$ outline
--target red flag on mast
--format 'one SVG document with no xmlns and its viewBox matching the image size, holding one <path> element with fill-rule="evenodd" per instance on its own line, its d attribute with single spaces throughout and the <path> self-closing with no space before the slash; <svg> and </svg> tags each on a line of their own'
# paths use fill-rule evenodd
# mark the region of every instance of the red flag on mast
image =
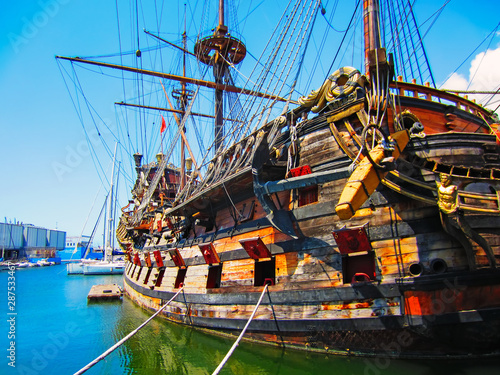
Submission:
<svg viewBox="0 0 500 375">
<path fill-rule="evenodd" d="M 163 117 L 164 116 L 161 116 L 162 118 L 161 128 L 160 133 L 161 135 L 166 129 L 166 123 Z"/>
</svg>

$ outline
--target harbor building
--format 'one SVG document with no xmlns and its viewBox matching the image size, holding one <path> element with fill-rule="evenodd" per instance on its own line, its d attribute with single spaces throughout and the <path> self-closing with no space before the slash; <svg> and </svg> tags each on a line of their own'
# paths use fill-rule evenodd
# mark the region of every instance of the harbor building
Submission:
<svg viewBox="0 0 500 375">
<path fill-rule="evenodd" d="M 65 249 L 66 233 L 67 232 L 39 227 L 30 224 L 16 223 L 15 224 L 7 223 L 0 223 L 0 248 L 2 260 L 10 260 L 27 259 L 34 264 L 41 259 L 45 259 L 50 262 L 60 263 L 61 259 L 58 255 L 58 251 Z"/>
<path fill-rule="evenodd" d="M 104 253 L 102 248 L 98 248 L 94 249 L 92 245 L 92 241 L 90 236 L 83 235 L 81 236 L 72 236 L 66 237 L 65 248 L 61 251 L 58 252 L 62 262 L 79 261 L 84 258 L 91 259 L 102 259 Z"/>
</svg>

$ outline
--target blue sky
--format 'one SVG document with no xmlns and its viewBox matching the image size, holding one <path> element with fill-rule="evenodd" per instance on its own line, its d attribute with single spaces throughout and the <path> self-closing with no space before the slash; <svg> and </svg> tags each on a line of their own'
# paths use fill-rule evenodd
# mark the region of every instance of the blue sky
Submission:
<svg viewBox="0 0 500 375">
<path fill-rule="evenodd" d="M 15 2 L 4 2 L 0 16 L 0 93 L 2 153 L 0 195 L 0 220 L 18 221 L 67 231 L 68 235 L 80 235 L 96 195 L 95 206 L 84 233 L 89 234 L 104 198 L 104 187 L 98 192 L 102 183 L 94 163 L 88 153 L 86 138 L 55 59 L 54 55 L 77 56 L 100 55 L 118 51 L 115 1 L 79 0 L 26 0 Z M 464 85 L 468 81 L 472 60 L 489 46 L 490 51 L 480 60 L 482 64 L 476 79 L 484 72 L 489 90 L 497 89 L 500 82 L 500 56 L 498 50 L 500 39 L 498 35 L 482 45 L 454 76 L 449 76 L 494 28 L 500 20 L 500 3 L 495 0 L 475 1 L 451 0 L 425 37 L 424 42 L 438 86 L 450 78 L 449 84 Z M 280 7 L 278 0 L 267 0 L 240 26 L 249 47 L 266 39 L 257 33 L 271 24 Z M 97 77 L 82 83 L 96 98 L 92 103 L 104 118 L 114 121 L 113 102 L 122 100 L 122 93 L 119 86 L 108 86 L 101 83 L 101 78 Z M 437 11 L 444 1 L 416 0 L 415 5 L 417 20 L 420 24 Z M 165 21 L 160 29 L 174 30 L 179 11 L 173 5 L 170 11 L 165 13 Z M 126 203 L 131 185 L 121 181 L 120 197 L 123 207 Z M 340 14 L 333 19 L 339 27 L 345 26 L 351 14 Z M 240 1 L 240 9 L 254 9 L 261 1 Z M 101 160 L 103 170 L 109 172 L 110 159 Z M 132 36 L 124 30 L 128 21 L 121 23 L 124 40 Z M 179 35 L 164 34 L 167 39 L 179 40 Z M 190 1 L 188 6 L 197 7 L 201 1 Z M 334 1 L 324 1 L 328 12 Z M 351 7 L 355 0 L 343 2 Z M 144 2 L 143 7 L 152 6 L 150 2 Z M 267 6 L 271 6 L 274 10 L 265 12 Z M 424 32 L 430 23 L 424 24 Z M 258 21 L 259 27 L 251 26 Z"/>
</svg>

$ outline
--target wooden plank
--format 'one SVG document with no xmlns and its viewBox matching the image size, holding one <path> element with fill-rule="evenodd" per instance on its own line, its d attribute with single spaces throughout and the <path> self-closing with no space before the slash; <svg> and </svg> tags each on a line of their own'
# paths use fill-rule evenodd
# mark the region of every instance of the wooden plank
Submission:
<svg viewBox="0 0 500 375">
<path fill-rule="evenodd" d="M 203 294 L 207 292 L 206 286 L 207 282 L 208 272 L 208 265 L 202 265 L 189 267 L 188 266 L 184 282 L 184 290 L 188 293 L 199 293 Z"/>
<path fill-rule="evenodd" d="M 308 155 L 301 155 L 301 165 L 308 165 L 312 168 L 331 162 L 338 158 L 342 156 L 341 152 L 337 152 L 333 153 L 329 150 L 317 150 L 317 151 Z"/>
<path fill-rule="evenodd" d="M 325 127 L 314 132 L 306 134 L 306 135 L 299 137 L 300 142 L 301 150 L 304 149 L 306 150 L 312 145 L 320 143 L 325 143 L 325 140 L 330 140 L 331 136 L 330 130 L 326 127 Z"/>
<path fill-rule="evenodd" d="M 221 286 L 248 285 L 253 285 L 254 277 L 255 261 L 252 259 L 242 259 L 244 260 L 228 261 L 223 263 L 223 266 L 221 278 Z"/>
<path fill-rule="evenodd" d="M 298 264 L 298 254 L 295 252 L 291 253 L 279 254 L 275 256 L 276 276 L 277 277 L 288 275 L 292 275 L 296 271 Z"/>
<path fill-rule="evenodd" d="M 339 280 L 338 275 L 339 271 L 331 274 L 324 272 L 313 273 L 313 272 L 304 273 L 296 272 L 289 276 L 281 276 L 277 278 L 280 283 L 291 283 L 289 284 L 306 282 L 311 280 L 320 281 L 328 281 L 333 284 Z"/>
<path fill-rule="evenodd" d="M 155 290 L 168 291 L 173 291 L 174 289 L 174 285 L 176 277 L 177 277 L 178 269 L 177 267 L 166 267 L 165 270 L 161 284 L 159 287 L 155 287 Z"/>
<path fill-rule="evenodd" d="M 381 298 L 373 300 L 349 301 L 344 304 L 330 304 L 327 302 L 320 304 L 312 304 L 282 305 L 274 304 L 272 308 L 268 305 L 261 305 L 258 309 L 254 319 L 273 320 L 275 315 L 278 320 L 303 319 L 342 319 L 363 318 L 388 315 L 401 315 L 400 297 L 387 299 Z M 243 321 L 247 320 L 253 312 L 255 306 L 251 305 L 215 305 L 191 304 L 190 309 L 192 316 L 202 316 L 220 319 L 239 319 Z M 177 303 L 169 307 L 172 311 L 185 309 L 182 304 Z"/>
<path fill-rule="evenodd" d="M 380 256 L 387 256 L 395 253 L 395 247 L 398 253 L 405 254 L 418 251 L 420 253 L 445 249 L 456 248 L 456 242 L 453 241 L 450 236 L 443 232 L 430 232 L 428 233 L 405 238 L 374 241 L 371 242 L 373 249 L 381 249 L 376 253 Z"/>
</svg>

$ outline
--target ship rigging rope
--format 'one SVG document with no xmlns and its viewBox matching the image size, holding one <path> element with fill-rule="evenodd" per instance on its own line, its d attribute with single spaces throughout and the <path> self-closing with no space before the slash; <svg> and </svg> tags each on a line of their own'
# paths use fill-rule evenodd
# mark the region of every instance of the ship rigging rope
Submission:
<svg viewBox="0 0 500 375">
<path fill-rule="evenodd" d="M 341 48 L 347 36 L 347 31 L 351 29 L 351 26 L 356 15 L 361 0 L 358 0 L 348 25 L 346 33 L 345 32 L 341 41 L 338 49 L 327 72 L 327 77 L 329 76 L 335 62 L 341 50 Z"/>
<path fill-rule="evenodd" d="M 92 142 L 91 137 L 84 123 L 83 112 L 80 100 L 80 95 L 86 105 L 90 118 L 94 125 L 97 134 L 107 154 L 111 157 L 111 151 L 102 136 L 93 113 L 95 113 L 98 118 L 109 132 L 114 135 L 114 134 L 103 119 L 102 119 L 86 97 L 81 84 L 76 73 L 75 64 L 71 63 L 72 76 L 63 66 L 58 59 L 58 66 L 66 88 L 70 96 L 71 101 L 76 112 L 85 135 L 85 138 L 88 146 L 92 161 L 97 172 L 102 185 L 106 186 L 109 185 L 106 174 L 100 161 Z M 66 77 L 66 75 L 73 84 L 76 93 L 73 94 L 69 87 Z M 132 181 L 129 176 L 125 176 L 128 180 Z M 119 139 L 115 135 L 116 142 Z"/>
<path fill-rule="evenodd" d="M 272 35 L 278 35 L 276 42 L 271 46 L 269 41 L 259 59 L 260 62 L 268 49 L 273 48 L 272 52 L 265 63 L 256 65 L 249 76 L 257 76 L 255 89 L 259 91 L 275 92 L 279 92 L 286 83 L 285 81 L 289 74 L 292 64 L 289 63 L 293 53 L 293 47 L 287 56 L 282 53 L 278 53 L 283 49 L 287 49 L 282 45 L 287 45 L 292 43 L 298 53 L 300 45 L 299 40 L 304 38 L 297 29 L 303 30 L 305 26 L 311 23 L 301 20 L 302 14 L 307 7 L 303 6 L 299 8 L 300 2 L 296 2 L 293 9 L 288 12 L 289 3 L 284 13 L 288 16 L 285 21 L 283 15 Z M 246 97 L 246 102 L 245 109 L 240 112 L 241 118 L 249 118 L 245 125 L 234 129 L 229 139 L 239 139 L 248 132 L 252 123 L 257 117 L 257 122 L 256 127 L 262 121 L 265 113 L 272 110 L 273 105 L 264 105 L 265 98 L 250 98 Z M 260 111 L 251 110 L 257 106 L 266 110 Z M 257 75 L 256 71 L 259 66 L 265 67 Z M 283 30 L 278 32 L 279 25 L 284 23 Z M 266 79 L 270 74 L 272 79 L 266 80 Z M 251 112 L 256 114 L 250 117 Z M 286 69 L 286 64 L 291 65 Z M 268 85 L 264 85 L 266 81 L 268 81 Z M 270 41 L 275 39 L 271 36 Z M 276 76 L 276 72 L 281 73 Z M 296 25 L 300 25 L 299 29 Z M 280 86 L 280 89 L 275 89 Z"/>
<path fill-rule="evenodd" d="M 475 78 L 475 77 L 481 66 L 485 57 L 486 57 L 486 53 L 489 49 L 496 33 L 491 37 L 491 38 L 488 44 L 484 53 L 483 53 L 474 73 L 470 78 L 468 84 L 466 88 L 468 90 L 470 87 Z M 500 23 L 498 23 L 495 30 L 497 30 L 500 25 Z M 488 104 L 487 102 L 486 105 Z"/>
<path fill-rule="evenodd" d="M 121 31 L 119 13 L 118 0 L 115 0 L 116 18 L 117 23 L 118 39 L 119 49 L 120 65 L 124 66 L 123 57 L 122 42 L 121 35 Z M 133 148 L 132 145 L 132 141 L 130 135 L 130 130 L 128 118 L 127 113 L 125 115 L 126 119 L 125 120 L 125 130 L 127 135 L 126 139 L 128 142 L 129 151 Z M 120 72 L 121 76 L 121 83 L 124 101 L 127 98 L 125 84 L 125 73 L 122 69 Z M 119 112 L 115 111 L 115 116 L 118 124 L 119 123 L 118 118 L 118 113 Z"/>
<path fill-rule="evenodd" d="M 395 25 L 396 30 L 392 30 L 392 33 L 396 35 L 399 44 L 394 43 L 394 49 L 399 51 L 401 62 L 400 69 L 406 73 L 409 68 L 411 77 L 420 77 L 420 79 L 423 83 L 423 77 L 419 62 L 413 65 L 411 61 L 412 56 L 416 53 L 416 49 L 413 37 L 414 32 L 411 30 L 408 18 L 412 13 L 412 5 L 408 4 L 409 11 L 406 10 L 406 7 L 401 4 L 401 1 L 396 1 L 394 6 L 396 14 L 393 16 L 398 20 Z M 420 38 L 417 27 L 415 27 L 417 36 Z M 419 39 L 419 46 L 423 45 L 421 39 Z M 392 8 L 388 3 L 387 8 Z M 402 55 L 406 53 L 405 57 Z M 400 37 L 401 33 L 403 37 Z M 403 43 L 405 47 L 402 47 Z"/>
<path fill-rule="evenodd" d="M 272 52 L 263 65 L 264 69 L 257 74 L 257 65 L 248 77 L 256 77 L 254 89 L 260 92 L 264 91 L 269 92 L 281 91 L 285 85 L 299 53 L 302 48 L 303 42 L 307 37 L 314 16 L 319 5 L 319 1 L 315 2 L 308 2 L 309 6 L 300 6 L 301 1 L 295 3 L 293 9 L 285 11 L 286 19 L 282 16 L 278 24 L 284 24 L 285 32 L 278 32 L 278 27 L 274 30 L 273 35 L 279 36 L 277 41 L 274 45 L 267 43 L 265 50 L 272 48 Z M 252 112 L 257 113 L 247 121 L 241 121 L 242 125 L 232 127 L 232 130 L 224 135 L 224 141 L 227 146 L 231 143 L 241 138 L 246 134 L 254 120 L 258 117 L 258 122 L 254 125 L 257 127 L 263 119 L 267 120 L 275 102 L 267 98 L 268 104 L 263 104 L 267 99 L 247 96 L 244 104 L 234 118 L 239 119 L 248 118 Z M 218 161 L 213 165 L 215 170 L 204 178 L 205 182 L 223 174 L 225 165 Z M 282 54 L 278 51 L 289 46 L 294 46 L 288 54 Z M 179 196 L 185 196 L 192 188 L 186 186 Z M 272 76 L 267 85 L 263 85 L 270 73 Z M 193 188 L 199 191 L 205 184 L 203 183 Z M 262 110 L 256 112 L 251 109 L 257 106 Z M 246 78 L 246 83 L 251 82 L 250 78 Z M 279 72 L 279 76 L 272 72 Z M 203 159 L 207 158 L 208 152 Z M 264 51 L 261 56 L 265 55 Z M 213 144 L 209 149 L 213 148 Z"/>
<path fill-rule="evenodd" d="M 291 100 L 292 95 L 295 90 L 296 85 L 303 66 L 305 54 L 308 48 L 315 22 L 317 17 L 316 16 L 320 6 L 321 6 L 321 1 L 318 1 L 315 8 L 312 11 L 311 16 L 308 17 L 309 22 L 300 41 L 300 45 L 297 49 L 296 56 L 293 61 L 295 61 L 297 55 L 301 48 L 303 42 L 307 35 L 306 43 L 298 65 L 296 74 L 293 82 L 284 108 L 282 111 L 282 116 L 288 112 L 289 104 Z M 279 123 L 277 118 L 274 122 L 273 127 L 269 133 L 268 140 L 269 148 L 272 148 L 277 137 L 276 131 L 277 133 Z"/>
<path fill-rule="evenodd" d="M 302 44 L 308 33 L 308 31 L 311 25 L 311 21 L 315 18 L 314 16 L 320 3 L 319 0 L 315 2 L 316 6 L 313 8 L 313 2 L 309 2 L 309 7 L 304 18 L 308 20 L 307 24 L 302 22 L 296 22 L 293 27 L 292 34 L 295 34 L 295 31 L 299 23 L 300 23 L 300 28 L 292 45 L 296 48 L 291 48 L 284 64 L 285 67 L 289 66 L 285 75 L 285 69 L 281 70 L 280 78 L 276 82 L 271 92 L 281 92 L 284 86 L 284 83 L 290 74 L 301 48 Z M 272 104 L 263 123 L 263 124 L 267 124 L 271 112 Z M 285 44 L 285 51 L 289 49 L 288 47 L 292 41 L 290 37 Z M 301 7 L 300 13 L 298 17 L 298 21 L 302 20 L 302 15 L 305 7 Z M 283 59 L 283 53 L 278 62 L 278 66 L 280 66 Z M 298 68 L 297 74 L 299 74 L 302 60 L 301 58 Z M 290 96 L 293 91 L 295 84 L 291 88 Z M 278 86 L 281 81 L 280 89 L 277 91 Z M 273 100 L 273 104 L 275 104 L 277 100 Z M 288 102 L 285 107 L 286 109 L 288 106 Z M 284 74 L 286 78 L 282 78 Z M 273 142 L 268 143 L 272 144 Z"/>
<path fill-rule="evenodd" d="M 284 15 L 287 14 L 287 10 L 290 6 L 290 1 L 287 7 L 274 31 L 266 46 L 261 54 L 261 58 L 258 58 L 259 62 L 269 48 L 273 48 L 274 52 L 269 56 L 267 60 L 263 65 L 264 69 L 259 72 L 256 80 L 258 83 L 255 88 L 256 90 L 261 92 L 264 90 L 270 92 L 276 92 L 270 89 L 271 83 L 274 77 L 279 83 L 280 77 L 276 76 L 274 72 L 271 72 L 271 68 L 279 67 L 279 63 L 274 62 L 280 50 L 286 35 L 290 35 L 289 30 L 293 21 L 295 18 L 300 1 L 297 1 L 294 9 L 291 10 L 289 15 L 286 20 L 278 39 L 273 47 L 270 47 L 270 43 L 273 38 L 278 32 L 278 27 L 284 18 Z M 266 108 L 262 97 L 257 105 L 258 98 L 246 98 L 246 110 L 242 111 L 242 117 L 248 119 L 246 126 L 241 128 L 234 132 L 235 138 L 239 138 L 241 134 L 246 134 L 250 128 L 251 123 L 252 123 L 256 116 L 257 115 L 249 116 L 254 106 Z M 266 87 L 264 89 L 264 83 L 266 82 L 266 78 L 270 73 L 272 77 Z M 259 114 L 257 125 L 261 121 L 263 112 L 256 111 L 254 112 Z M 256 65 L 252 71 L 251 76 L 256 70 L 258 65 Z M 276 69 L 279 70 L 284 71 L 284 69 Z"/>
<path fill-rule="evenodd" d="M 281 38 L 271 59 L 271 64 L 267 64 L 266 72 L 270 73 L 270 67 L 274 62 L 278 52 L 285 40 L 284 36 L 288 34 L 296 35 L 295 40 L 291 38 L 286 39 L 285 51 L 291 42 L 294 47 L 290 51 L 284 60 L 284 54 L 280 55 L 278 61 L 275 63 L 277 67 L 283 65 L 289 69 L 278 69 L 281 75 L 273 77 L 277 79 L 270 92 L 281 92 L 286 84 L 287 79 L 295 62 L 305 40 L 307 41 L 305 49 L 307 49 L 308 42 L 311 35 L 310 30 L 320 5 L 319 1 L 315 2 L 311 2 L 304 15 L 303 15 L 305 7 L 300 7 L 300 13 L 297 13 L 298 9 L 294 9 L 293 14 L 293 19 L 298 14 L 296 22 L 292 26 L 292 16 L 286 27 L 286 32 L 281 33 Z M 258 122 L 255 127 L 258 127 L 259 123 L 267 123 L 276 100 L 272 100 L 260 113 Z M 286 112 L 294 89 L 297 78 L 300 73 L 303 60 L 303 55 L 300 60 L 295 79 L 290 87 L 290 91 L 282 114 Z M 236 140 L 247 132 L 251 122 L 250 120 L 245 128 L 241 127 L 234 129 L 229 140 Z M 280 123 L 275 121 L 272 129 L 269 133 L 269 145 L 274 143 L 277 127 Z M 272 79 L 268 85 L 268 91 L 272 84 Z M 308 22 L 299 22 L 303 18 Z M 265 113 L 266 116 L 263 122 L 262 119 Z"/>
<path fill-rule="evenodd" d="M 217 375 L 226 363 L 238 345 L 255 315 L 257 311 L 257 310 L 261 303 L 264 295 L 266 292 L 269 284 L 266 283 L 258 301 L 250 317 L 242 331 L 235 342 L 226 355 L 219 365 L 214 371 L 211 375 Z"/>
<path fill-rule="evenodd" d="M 333 26 L 332 21 L 334 15 L 339 2 L 339 0 L 336 0 L 334 5 L 333 6 L 333 10 L 331 13 L 330 19 L 327 19 L 325 15 L 326 14 L 326 10 L 324 6 L 322 5 L 321 13 L 326 22 L 328 26 L 336 32 L 340 33 L 344 33 L 348 31 L 348 28 L 347 28 L 343 30 L 339 30 Z M 327 3 L 326 7 L 328 5 Z"/>
<path fill-rule="evenodd" d="M 82 230 L 80 234 L 78 242 L 75 245 L 75 249 L 70 258 L 70 261 L 76 252 L 78 245 L 82 240 L 84 231 L 89 219 L 98 197 L 103 186 L 102 184 L 101 184 L 95 197 L 87 217 L 82 228 Z M 106 203 L 107 199 L 107 194 L 106 196 L 104 205 Z M 87 246 L 88 247 L 91 241 L 92 240 L 90 240 Z M 99 214 L 99 218 L 98 222 L 100 220 L 100 216 Z"/>
<path fill-rule="evenodd" d="M 329 40 L 329 29 L 328 27 L 322 37 L 320 44 L 316 48 L 317 53 L 313 63 L 310 67 L 310 71 L 314 72 L 318 69 L 318 65 L 319 65 L 321 61 L 321 57 L 323 53 L 327 40 Z M 336 14 L 336 10 L 340 0 L 336 0 L 332 7 L 332 10 L 330 16 L 330 20 L 325 17 L 326 11 L 325 7 L 321 3 L 321 14 L 326 22 L 332 29 L 340 33 L 344 33 L 348 30 L 340 31 L 332 27 L 333 18 Z M 310 92 L 311 90 L 309 89 L 312 83 L 313 77 L 312 73 L 307 80 L 304 89 L 303 87 L 304 92 Z M 328 7 L 328 4 L 324 5 Z"/>
<path fill-rule="evenodd" d="M 91 362 L 82 368 L 73 375 L 83 374 L 84 373 L 100 361 L 110 354 L 138 332 L 141 329 L 160 313 L 178 296 L 181 291 L 184 291 L 182 286 L 171 299 L 159 309 L 148 319 L 137 328 L 130 333 L 118 342 L 103 353 Z"/>
<path fill-rule="evenodd" d="M 134 215 L 133 220 L 133 224 L 139 223 L 142 218 L 142 215 L 144 211 L 149 204 L 150 200 L 167 165 L 176 143 L 179 137 L 187 119 L 192 110 L 193 104 L 197 96 L 199 91 L 199 86 L 195 92 L 186 110 L 186 113 L 183 117 L 180 124 L 167 152 L 164 156 L 161 162 L 158 167 L 154 177 L 149 186 L 145 194 L 137 211 Z"/>
</svg>

